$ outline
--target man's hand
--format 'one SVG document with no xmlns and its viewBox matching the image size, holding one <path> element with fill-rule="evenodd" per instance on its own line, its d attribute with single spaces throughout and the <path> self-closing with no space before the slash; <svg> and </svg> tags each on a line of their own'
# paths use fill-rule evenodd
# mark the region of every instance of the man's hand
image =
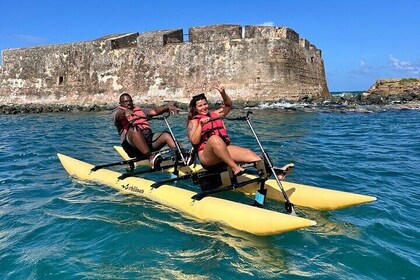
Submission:
<svg viewBox="0 0 420 280">
<path fill-rule="evenodd" d="M 132 110 L 128 109 L 125 109 L 123 113 L 125 117 L 126 118 L 128 119 L 134 115 L 134 112 Z"/>
<path fill-rule="evenodd" d="M 169 104 L 166 105 L 166 106 L 168 110 L 171 114 L 175 114 L 179 113 L 179 112 L 181 109 L 173 105 Z"/>
</svg>

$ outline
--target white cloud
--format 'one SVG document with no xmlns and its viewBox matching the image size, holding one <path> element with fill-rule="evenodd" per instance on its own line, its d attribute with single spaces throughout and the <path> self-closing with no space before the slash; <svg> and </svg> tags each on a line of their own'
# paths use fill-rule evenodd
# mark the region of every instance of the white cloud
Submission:
<svg viewBox="0 0 420 280">
<path fill-rule="evenodd" d="M 274 26 L 274 22 L 265 22 L 261 24 L 256 24 L 259 26 Z"/>
<path fill-rule="evenodd" d="M 400 77 L 418 75 L 420 74 L 420 64 L 413 63 L 408 61 L 403 61 L 399 59 L 392 55 L 389 56 L 389 61 L 388 65 L 382 64 L 376 65 L 372 65 L 362 59 L 359 64 L 358 68 L 349 71 L 350 75 L 357 76 L 366 75 L 378 77 L 390 77 L 395 75 Z"/>
<path fill-rule="evenodd" d="M 410 74 L 419 74 L 420 72 L 420 65 L 417 65 L 411 62 L 405 61 L 403 61 L 397 58 L 392 55 L 390 55 L 390 60 L 392 69 L 398 71 L 406 72 Z"/>
</svg>

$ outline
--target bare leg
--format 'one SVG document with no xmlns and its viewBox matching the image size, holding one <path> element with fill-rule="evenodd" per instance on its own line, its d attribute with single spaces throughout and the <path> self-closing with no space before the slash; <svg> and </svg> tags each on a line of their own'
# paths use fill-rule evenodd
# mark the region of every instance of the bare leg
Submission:
<svg viewBox="0 0 420 280">
<path fill-rule="evenodd" d="M 233 145 L 231 145 L 227 147 L 228 149 L 230 154 L 235 162 L 254 162 L 262 159 L 256 154 L 252 151 L 248 149 Z M 276 172 L 279 179 L 279 180 L 283 180 L 287 175 L 291 173 L 294 167 L 294 163 L 290 163 L 280 168 L 274 166 L 274 170 L 279 172 Z"/>
<path fill-rule="evenodd" d="M 234 145 L 228 145 L 227 148 L 231 156 L 235 162 L 239 162 L 246 163 L 253 162 L 261 160 L 259 156 L 249 149 Z"/>
<path fill-rule="evenodd" d="M 218 136 L 214 135 L 209 138 L 205 147 L 204 151 L 199 153 L 199 157 L 202 164 L 210 166 L 215 165 L 221 162 L 226 163 L 232 170 L 234 174 L 238 174 L 240 172 L 244 170 L 236 164 L 234 160 L 231 156 L 229 152 L 228 148 L 223 140 Z"/>
<path fill-rule="evenodd" d="M 174 141 L 172 137 L 169 133 L 165 132 L 161 132 L 159 133 L 155 133 L 153 136 L 153 143 L 152 145 L 154 150 L 160 149 L 161 148 L 166 145 L 167 145 L 171 148 L 175 148 L 176 146 Z"/>
<path fill-rule="evenodd" d="M 141 131 L 130 128 L 127 133 L 127 137 L 130 143 L 131 142 L 142 154 L 146 155 L 151 152 L 149 147 L 148 146 L 145 138 L 142 132 Z"/>
</svg>

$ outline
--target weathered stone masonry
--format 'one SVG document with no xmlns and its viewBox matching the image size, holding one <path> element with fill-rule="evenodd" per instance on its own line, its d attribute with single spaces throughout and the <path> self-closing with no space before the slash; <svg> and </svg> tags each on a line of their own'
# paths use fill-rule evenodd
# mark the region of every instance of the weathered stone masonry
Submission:
<svg viewBox="0 0 420 280">
<path fill-rule="evenodd" d="M 56 103 L 81 105 L 115 103 L 119 94 L 124 91 L 130 92 L 135 98 L 136 102 L 154 103 L 166 100 L 188 101 L 192 95 L 201 92 L 206 92 L 210 98 L 220 98 L 210 86 L 218 79 L 227 89 L 233 100 L 258 101 L 297 100 L 306 96 L 313 98 L 329 96 L 321 51 L 288 27 L 247 26 L 231 25 L 216 25 L 189 28 L 189 42 L 184 42 L 182 29 L 105 36 L 94 41 L 16 49 L 7 49 L 2 51 L 3 65 L 0 69 L 0 104 L 34 103 L 47 104 Z"/>
</svg>

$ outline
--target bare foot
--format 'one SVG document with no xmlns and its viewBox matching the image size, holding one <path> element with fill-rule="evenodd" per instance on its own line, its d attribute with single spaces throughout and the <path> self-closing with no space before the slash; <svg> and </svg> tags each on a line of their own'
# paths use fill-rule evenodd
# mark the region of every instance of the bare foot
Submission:
<svg viewBox="0 0 420 280">
<path fill-rule="evenodd" d="M 294 165 L 293 163 L 290 163 L 280 168 L 276 167 L 274 167 L 274 171 L 275 171 L 277 176 L 279 180 L 282 180 L 293 171 Z"/>
<path fill-rule="evenodd" d="M 238 166 L 238 167 L 233 170 L 232 170 L 234 175 L 236 176 L 241 175 L 241 173 L 245 171 L 244 169 Z"/>
<path fill-rule="evenodd" d="M 281 181 L 285 178 L 285 174 L 283 173 L 279 174 L 278 173 L 277 178 Z"/>
</svg>

